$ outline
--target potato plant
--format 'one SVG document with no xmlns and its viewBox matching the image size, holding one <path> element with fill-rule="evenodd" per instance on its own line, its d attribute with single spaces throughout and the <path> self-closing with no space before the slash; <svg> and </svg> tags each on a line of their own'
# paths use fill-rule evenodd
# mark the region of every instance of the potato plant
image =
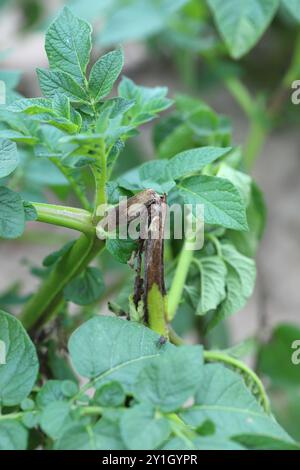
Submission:
<svg viewBox="0 0 300 470">
<path fill-rule="evenodd" d="M 0 154 L 0 237 L 11 240 L 22 237 L 27 223 L 47 223 L 77 232 L 78 236 L 44 258 L 42 267 L 32 267 L 32 272 L 40 278 L 39 289 L 24 298 L 14 289 L 2 295 L 1 306 L 22 306 L 19 316 L 0 310 L 0 449 L 76 449 L 80 450 L 195 449 L 279 449 L 300 450 L 298 446 L 273 417 L 263 385 L 257 375 L 241 360 L 239 348 L 223 350 L 211 348 L 209 338 L 221 322 L 242 309 L 254 290 L 256 271 L 254 257 L 264 228 L 265 210 L 262 194 L 252 178 L 245 171 L 241 149 L 232 145 L 230 122 L 203 102 L 187 95 L 176 95 L 170 100 L 167 88 L 140 86 L 127 77 L 120 78 L 124 60 L 122 48 L 109 52 L 91 64 L 92 30 L 90 25 L 65 8 L 47 30 L 45 46 L 50 68 L 36 70 L 43 97 L 25 98 L 15 94 L 15 76 L 6 76 L 7 104 L 1 107 Z M 165 200 L 180 205 L 204 205 L 204 237 L 202 250 L 190 250 L 190 238 L 178 240 L 174 235 L 177 221 L 170 227 L 171 239 L 163 239 L 163 204 Z M 154 211 L 138 229 L 153 231 L 153 221 L 159 221 L 158 237 L 150 240 L 113 238 L 98 207 L 109 204 L 109 215 L 124 210 L 128 216 L 137 201 Z M 121 160 L 130 157 L 126 151 L 128 140 L 136 136 L 142 126 L 159 117 L 153 132 L 154 159 L 121 174 L 116 171 Z M 104 278 L 113 264 L 126 275 L 111 297 Z M 187 321 L 198 325 L 198 344 L 189 344 L 182 339 Z M 45 201 L 50 191 L 63 203 L 58 205 Z M 63 204 L 70 190 L 76 203 L 71 206 Z M 119 204 L 122 196 L 128 197 L 125 209 Z M 118 81 L 117 96 L 112 96 L 113 86 Z M 78 305 L 75 315 L 71 307 Z M 107 315 L 107 301 L 111 314 Z"/>
</svg>

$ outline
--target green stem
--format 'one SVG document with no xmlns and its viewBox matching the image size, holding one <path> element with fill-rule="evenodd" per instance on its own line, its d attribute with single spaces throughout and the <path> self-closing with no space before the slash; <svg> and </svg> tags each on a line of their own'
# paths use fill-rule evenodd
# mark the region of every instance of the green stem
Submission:
<svg viewBox="0 0 300 470">
<path fill-rule="evenodd" d="M 184 340 L 184 339 L 181 338 L 169 324 L 168 330 L 169 328 L 169 339 L 171 343 L 177 346 L 185 345 L 186 344 Z"/>
<path fill-rule="evenodd" d="M 251 170 L 264 144 L 268 131 L 268 126 L 263 121 L 261 114 L 263 112 L 267 118 L 267 109 L 262 108 L 260 109 L 257 100 L 252 97 L 248 90 L 238 78 L 230 77 L 225 82 L 228 90 L 235 99 L 250 121 L 250 127 L 244 151 L 244 158 L 245 166 L 248 171 Z"/>
<path fill-rule="evenodd" d="M 71 187 L 78 199 L 82 205 L 83 208 L 89 211 L 91 208 L 91 204 L 83 191 L 76 180 L 72 175 L 70 172 L 70 169 L 66 167 L 62 164 L 58 158 L 51 158 L 51 160 L 57 167 L 69 182 Z"/>
<path fill-rule="evenodd" d="M 13 413 L 5 415 L 0 415 L 0 421 L 3 420 L 16 420 L 21 418 L 21 417 L 25 414 L 21 412 L 19 413 Z"/>
<path fill-rule="evenodd" d="M 299 30 L 296 39 L 294 49 L 292 60 L 288 70 L 285 75 L 282 82 L 284 88 L 288 89 L 292 86 L 291 85 L 294 80 L 299 79 L 300 69 L 300 28 Z"/>
<path fill-rule="evenodd" d="M 106 198 L 106 193 L 107 171 L 107 166 L 105 150 L 105 145 L 102 140 L 100 147 L 100 149 L 97 154 L 96 162 L 93 166 L 93 172 L 95 180 L 96 187 L 95 198 L 95 208 L 94 206 L 95 211 L 94 216 L 96 215 L 97 208 L 101 205 L 105 205 L 107 201 Z"/>
<path fill-rule="evenodd" d="M 241 108 L 248 117 L 252 118 L 254 109 L 254 101 L 248 90 L 244 85 L 237 77 L 231 77 L 225 80 L 225 84 L 228 90 L 235 99 Z"/>
<path fill-rule="evenodd" d="M 214 244 L 216 251 L 217 255 L 221 258 L 223 257 L 222 253 L 222 249 L 221 244 L 219 240 L 216 236 L 211 234 L 207 234 L 207 238 Z"/>
<path fill-rule="evenodd" d="M 170 290 L 168 296 L 168 320 L 171 322 L 175 316 L 178 307 L 181 300 L 184 288 L 190 265 L 192 261 L 194 252 L 190 249 L 187 248 L 191 241 L 185 240 L 183 247 L 181 251 L 175 273 Z"/>
<path fill-rule="evenodd" d="M 169 413 L 167 417 L 171 425 L 173 431 L 175 435 L 184 440 L 187 444 L 188 445 L 192 444 L 192 442 L 197 436 L 197 435 L 196 431 L 187 425 L 179 416 L 174 413 Z"/>
<path fill-rule="evenodd" d="M 91 213 L 83 209 L 79 209 L 75 208 L 56 205 L 39 203 L 30 203 L 35 209 L 37 213 L 37 221 L 64 227 L 71 229 L 77 230 L 84 233 L 89 234 L 95 233 L 95 228 L 92 223 L 92 217 Z"/>
<path fill-rule="evenodd" d="M 251 381 L 256 387 L 258 391 L 260 400 L 263 407 L 266 412 L 270 413 L 270 404 L 263 385 L 259 378 L 247 365 L 240 361 L 230 356 L 219 351 L 204 351 L 204 359 L 208 362 L 221 362 L 233 368 L 241 371 L 245 376 L 251 380 Z"/>
<path fill-rule="evenodd" d="M 250 128 L 245 147 L 244 156 L 244 160 L 246 168 L 248 171 L 252 169 L 264 145 L 268 132 L 267 126 L 263 124 L 260 120 L 252 119 L 250 124 Z"/>
<path fill-rule="evenodd" d="M 271 127 L 267 124 L 270 120 L 274 120 L 279 114 L 286 99 L 286 93 L 290 88 L 293 81 L 298 78 L 300 71 L 300 30 L 295 41 L 294 51 L 291 63 L 281 83 L 279 88 L 272 97 L 269 106 L 260 110 L 257 106 L 257 100 L 253 100 L 248 90 L 237 78 L 231 77 L 225 81 L 227 88 L 250 120 L 250 128 L 245 148 L 245 166 L 248 171 L 252 169 L 262 149 Z M 263 117 L 266 122 L 262 119 Z"/>
<path fill-rule="evenodd" d="M 168 330 L 166 322 L 167 312 L 167 296 L 163 294 L 157 284 L 153 284 L 149 292 L 148 291 L 146 302 L 147 302 L 148 322 L 149 328 L 159 334 L 168 338 Z"/>
<path fill-rule="evenodd" d="M 80 410 L 80 415 L 83 416 L 97 415 L 101 415 L 103 412 L 103 408 L 102 408 L 98 406 L 86 406 Z"/>
<path fill-rule="evenodd" d="M 103 241 L 99 240 L 93 236 L 89 237 L 83 234 L 72 247 L 56 265 L 35 295 L 31 298 L 25 306 L 20 318 L 25 328 L 30 330 L 34 327 L 40 327 L 48 321 L 57 313 L 63 302 L 63 291 L 65 287 L 73 278 L 81 273 L 89 264 L 92 259 L 104 248 L 105 244 Z"/>
<path fill-rule="evenodd" d="M 82 209 L 67 208 L 60 206 L 54 206 L 42 204 L 33 204 L 38 214 L 38 220 L 44 222 L 60 225 L 81 231 L 83 234 L 72 247 L 55 266 L 48 277 L 43 283 L 35 295 L 34 294 L 24 308 L 20 318 L 25 328 L 29 330 L 43 325 L 58 313 L 64 301 L 63 291 L 67 284 L 84 270 L 94 258 L 105 246 L 105 242 L 96 238 L 95 227 L 98 221 L 97 212 L 98 205 L 106 204 L 106 188 L 107 174 L 106 165 L 105 142 L 101 140 L 95 154 L 95 163 L 93 170 L 96 185 L 94 215 Z"/>
</svg>

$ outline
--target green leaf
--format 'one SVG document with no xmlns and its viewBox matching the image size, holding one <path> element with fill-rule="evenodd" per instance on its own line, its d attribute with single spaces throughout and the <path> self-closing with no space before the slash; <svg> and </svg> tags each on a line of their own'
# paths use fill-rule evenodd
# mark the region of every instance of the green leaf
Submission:
<svg viewBox="0 0 300 470">
<path fill-rule="evenodd" d="M 7 139 L 9 139 L 15 142 L 25 143 L 26 144 L 30 145 L 34 145 L 38 143 L 38 139 L 37 138 L 30 135 L 25 135 L 18 131 L 10 130 L 1 130 L 0 133 L 0 138 Z"/>
<path fill-rule="evenodd" d="M 67 301 L 73 302 L 79 305 L 88 305 L 99 300 L 104 291 L 104 283 L 102 273 L 98 268 L 92 267 L 88 267 L 85 271 L 71 281 L 64 289 L 64 296 Z"/>
<path fill-rule="evenodd" d="M 93 399 L 101 406 L 106 407 L 114 407 L 121 406 L 124 402 L 126 397 L 125 392 L 121 384 L 115 381 L 112 381 L 102 385 L 96 392 Z"/>
<path fill-rule="evenodd" d="M 131 450 L 150 450 L 160 448 L 165 440 L 169 437 L 171 430 L 169 422 L 163 417 L 156 416 L 155 408 L 148 404 L 141 404 L 135 406 L 132 408 L 125 411 L 121 418 L 120 424 L 121 434 L 127 448 Z"/>
<path fill-rule="evenodd" d="M 25 220 L 26 222 L 33 221 L 37 220 L 38 216 L 37 212 L 34 206 L 30 203 L 26 201 L 23 201 L 24 212 L 25 216 Z"/>
<path fill-rule="evenodd" d="M 66 7 L 65 7 L 59 16 L 53 22 L 50 26 L 46 34 L 46 38 L 45 47 L 49 62 L 50 68 L 59 70 L 69 74 L 77 81 L 81 84 L 84 84 L 84 80 L 87 67 L 92 46 L 91 40 L 92 28 L 87 22 L 77 17 Z"/>
<path fill-rule="evenodd" d="M 174 180 L 180 179 L 191 175 L 201 170 L 207 165 L 222 157 L 232 149 L 230 148 L 203 147 L 201 148 L 197 148 L 185 151 L 178 154 L 171 159 L 168 164 L 168 168 L 170 173 Z"/>
<path fill-rule="evenodd" d="M 53 439 L 57 439 L 62 436 L 66 428 L 68 428 L 72 423 L 72 419 L 70 415 L 71 409 L 70 403 L 62 401 L 53 401 L 46 406 L 43 410 L 40 419 L 40 424 L 43 431 L 49 436 Z"/>
<path fill-rule="evenodd" d="M 170 16 L 180 9 L 183 5 L 187 3 L 187 0 L 157 0 L 155 2 L 147 0 L 137 0 L 129 2 L 118 2 L 111 14 L 108 18 L 104 28 L 101 32 L 99 40 L 102 45 L 107 45 L 116 44 L 130 40 L 144 39 L 157 33 L 167 25 L 170 19 Z"/>
<path fill-rule="evenodd" d="M 35 408 L 35 404 L 33 400 L 29 398 L 26 398 L 21 402 L 20 406 L 23 411 L 30 411 L 34 409 Z"/>
<path fill-rule="evenodd" d="M 49 404 L 53 402 L 62 401 L 66 400 L 66 398 L 62 391 L 62 381 L 58 380 L 48 380 L 42 387 L 40 391 L 38 393 L 36 398 L 36 402 L 39 408 L 43 408 L 47 406 Z"/>
<path fill-rule="evenodd" d="M 72 108 L 70 106 L 70 102 L 67 96 L 60 94 L 55 94 L 52 101 L 45 98 L 24 99 L 17 101 L 8 108 L 13 112 L 18 113 L 24 113 L 32 116 L 32 119 L 44 122 L 70 133 L 78 131 L 82 123 L 81 115 Z M 42 130 L 42 134 L 44 134 L 48 131 Z"/>
<path fill-rule="evenodd" d="M 0 310 L 0 340 L 4 342 L 6 362 L 5 364 L 0 365 L 0 406 L 13 406 L 18 404 L 29 395 L 34 385 L 37 375 L 39 366 L 35 348 L 29 337 L 20 322 L 14 317 Z"/>
<path fill-rule="evenodd" d="M 258 356 L 258 367 L 261 373 L 266 375 L 272 382 L 275 385 L 283 387 L 299 387 L 300 383 L 300 375 L 299 370 L 300 366 L 297 363 L 300 358 L 300 352 L 296 352 L 300 350 L 300 329 L 298 325 L 288 324 L 283 324 L 276 326 L 268 343 L 262 346 Z M 299 342 L 298 347 L 293 348 L 293 343 L 296 347 L 298 340 Z"/>
<path fill-rule="evenodd" d="M 5 139 L 6 140 L 0 140 L 0 178 L 3 178 L 11 174 L 15 170 L 18 165 L 19 161 L 16 144 L 10 141 Z"/>
<path fill-rule="evenodd" d="M 232 267 L 228 265 L 227 270 L 226 288 L 227 294 L 226 298 L 219 306 L 217 310 L 209 323 L 208 328 L 209 330 L 215 327 L 219 323 L 223 320 L 236 313 L 240 311 L 245 305 L 248 299 L 244 295 L 242 292 L 240 279 L 238 274 Z"/>
<path fill-rule="evenodd" d="M 73 397 L 78 393 L 79 389 L 78 384 L 71 380 L 64 380 L 61 385 L 64 396 L 68 398 L 72 398 Z"/>
<path fill-rule="evenodd" d="M 37 413 L 33 411 L 29 412 L 27 412 L 27 413 L 23 415 L 21 421 L 24 426 L 28 429 L 32 429 L 37 427 L 39 423 L 39 417 Z"/>
<path fill-rule="evenodd" d="M 193 176 L 182 181 L 178 187 L 181 195 L 185 204 L 190 204 L 195 205 L 200 204 L 204 204 L 204 214 L 205 222 L 209 224 L 214 224 L 229 228 L 236 230 L 247 230 L 247 224 L 245 206 L 237 189 L 227 180 L 221 178 L 208 176 Z"/>
<path fill-rule="evenodd" d="M 218 171 L 217 176 L 231 181 L 234 186 L 238 189 L 247 207 L 249 203 L 251 195 L 251 190 L 252 178 L 248 175 L 237 170 L 231 167 L 227 163 L 222 163 Z"/>
<path fill-rule="evenodd" d="M 24 211 L 23 202 L 20 196 L 16 193 L 9 189 L 4 187 L 0 187 L 0 237 L 8 239 L 14 239 L 19 237 L 23 234 L 25 226 L 25 215 Z"/>
<path fill-rule="evenodd" d="M 162 352 L 158 344 L 159 336 L 147 328 L 137 323 L 124 321 L 118 318 L 104 317 L 95 317 L 90 320 L 77 329 L 71 336 L 69 343 L 69 349 L 72 363 L 77 373 L 83 376 L 94 380 L 95 386 L 98 387 L 105 381 L 117 380 L 124 386 L 126 391 L 135 380 L 138 373 L 151 358 L 158 356 Z"/>
<path fill-rule="evenodd" d="M 16 101 L 8 107 L 8 110 L 15 113 L 19 113 L 24 112 L 29 115 L 39 114 L 44 113 L 52 113 L 52 105 L 51 100 L 44 98 L 32 98 L 30 99 L 25 98 Z"/>
<path fill-rule="evenodd" d="M 235 270 L 238 275 L 241 286 L 241 290 L 244 296 L 248 298 L 252 293 L 254 289 L 256 277 L 256 268 L 254 260 L 243 255 L 236 250 L 234 246 L 228 243 L 222 243 L 222 255 L 227 264 L 231 266 Z"/>
<path fill-rule="evenodd" d="M 215 309 L 226 296 L 225 290 L 227 269 L 225 263 L 218 256 L 210 256 L 212 257 L 202 258 L 198 260 L 198 264 L 200 271 L 201 284 L 200 285 L 200 297 L 196 314 L 202 315 L 211 310 Z"/>
<path fill-rule="evenodd" d="M 248 52 L 258 41 L 261 37 L 273 18 L 279 5 L 279 0 L 249 0 L 245 1 L 235 0 L 228 0 L 225 2 L 221 0 L 206 0 L 212 12 L 218 29 L 227 46 L 231 56 L 236 59 L 240 58 Z"/>
<path fill-rule="evenodd" d="M 27 446 L 27 442 L 28 434 L 25 428 L 19 423 L 10 419 L 5 420 L 0 420 L 0 451 L 7 450 L 26 450 Z"/>
<path fill-rule="evenodd" d="M 63 94 L 70 99 L 71 102 L 78 103 L 89 103 L 89 98 L 86 91 L 68 74 L 60 71 L 52 71 L 44 69 L 37 69 L 37 74 L 39 79 L 39 83 L 42 91 L 45 97 L 50 98 L 54 98 L 58 93 Z"/>
<path fill-rule="evenodd" d="M 74 245 L 75 244 L 75 240 L 70 240 L 72 241 L 67 242 L 61 249 L 52 253 L 44 258 L 43 263 L 43 267 L 48 267 L 52 266 L 58 261 L 67 253 L 69 252 Z"/>
<path fill-rule="evenodd" d="M 231 140 L 231 126 L 228 118 L 219 115 L 202 101 L 183 95 L 175 96 L 176 112 L 161 119 L 159 124 L 155 128 L 154 140 L 160 157 L 164 158 L 168 158 L 172 157 L 178 153 L 196 147 L 203 147 L 207 146 L 220 147 L 226 147 L 230 146 Z"/>
<path fill-rule="evenodd" d="M 173 103 L 168 99 L 166 97 L 168 90 L 166 87 L 158 87 L 150 88 L 136 85 L 133 81 L 124 76 L 118 88 L 120 97 L 135 101 L 135 105 L 130 108 L 128 115 L 131 119 L 131 124 L 137 127 L 143 123 L 150 121 L 160 112 L 168 108 Z"/>
<path fill-rule="evenodd" d="M 71 116 L 71 108 L 69 99 L 65 96 L 64 95 L 56 94 L 53 100 L 52 101 L 52 107 L 54 112 L 63 117 L 69 120 Z"/>
<path fill-rule="evenodd" d="M 227 295 L 225 300 L 220 305 L 209 325 L 209 329 L 215 326 L 222 320 L 236 313 L 243 308 L 252 294 L 255 286 L 256 276 L 256 268 L 254 260 L 243 255 L 236 250 L 234 246 L 228 243 L 222 243 L 222 254 L 227 266 L 227 278 L 226 283 Z"/>
<path fill-rule="evenodd" d="M 96 450 L 95 446 L 94 435 L 93 430 L 89 429 L 85 426 L 81 424 L 76 424 L 69 427 L 55 443 L 55 450 Z"/>
<path fill-rule="evenodd" d="M 217 436 L 218 437 L 212 436 L 214 437 L 198 437 L 188 442 L 187 439 L 175 438 L 171 439 L 163 448 L 163 450 L 243 450 L 244 448 L 238 444 L 231 441 L 231 440 Z"/>
<path fill-rule="evenodd" d="M 259 243 L 264 233 L 266 223 L 267 213 L 266 207 L 262 193 L 258 187 L 252 181 L 250 201 L 247 210 L 247 219 L 249 227 L 249 232 L 239 232 L 233 231 L 227 232 L 227 236 L 241 253 L 249 257 L 254 257 L 256 253 Z"/>
<path fill-rule="evenodd" d="M 202 348 L 198 346 L 184 346 L 167 352 L 158 358 L 154 359 L 149 363 L 145 365 L 143 369 L 138 376 L 133 388 L 133 394 L 138 401 L 149 403 L 165 412 L 172 412 L 178 410 L 188 399 L 193 397 L 202 377 L 202 369 L 203 363 Z"/>
<path fill-rule="evenodd" d="M 137 168 L 131 170 L 118 179 L 119 186 L 128 190 L 135 191 L 151 188 L 161 194 L 169 192 L 175 185 L 174 181 L 169 170 L 167 161 L 163 160 L 154 160 L 143 164 Z"/>
<path fill-rule="evenodd" d="M 109 239 L 109 237 L 106 241 L 106 248 L 119 263 L 125 264 L 131 259 L 132 252 L 136 250 L 138 246 L 138 240 L 132 240 L 129 238 L 123 240 L 118 238 L 114 239 L 113 238 Z"/>
<path fill-rule="evenodd" d="M 105 412 L 104 410 L 102 417 L 96 424 L 94 428 L 96 447 L 100 450 L 105 450 L 109 449 L 122 450 L 125 448 L 124 444 L 122 440 L 120 429 L 119 422 L 121 416 L 120 412 L 114 412 L 110 413 L 109 411 Z"/>
<path fill-rule="evenodd" d="M 99 420 L 95 426 L 85 426 L 81 424 L 76 424 L 68 428 L 63 434 L 60 439 L 56 442 L 55 449 L 60 450 L 122 450 L 125 448 L 120 435 L 119 424 L 116 419 L 112 420 L 108 419 L 104 412 L 104 416 Z"/>
<path fill-rule="evenodd" d="M 282 5 L 283 5 L 290 15 L 298 22 L 300 22 L 300 1 L 298 0 L 281 0 Z"/>
<path fill-rule="evenodd" d="M 241 377 L 228 369 L 220 365 L 205 365 L 204 371 L 198 393 L 195 400 L 195 405 L 181 413 L 183 419 L 189 424 L 194 426 L 198 426 L 206 420 L 210 420 L 216 425 L 216 437 L 220 436 L 228 438 L 235 435 L 242 434 L 263 434 L 270 437 L 282 439 L 292 442 L 290 438 L 272 417 L 264 413 L 262 409 L 252 394 L 246 387 Z"/>
<path fill-rule="evenodd" d="M 300 446 L 298 444 L 282 439 L 261 435 L 241 434 L 243 435 L 233 436 L 232 438 L 234 441 L 244 446 L 248 449 L 255 450 L 278 450 L 282 451 L 289 450 L 300 450 Z"/>
<path fill-rule="evenodd" d="M 92 68 L 89 80 L 89 89 L 95 101 L 99 101 L 110 93 L 112 89 L 115 82 L 119 76 L 122 70 L 124 63 L 124 58 L 122 49 L 117 49 L 117 50 L 110 52 L 103 56 L 96 62 Z"/>
<path fill-rule="evenodd" d="M 108 203 L 114 205 L 119 203 L 120 199 L 121 198 L 126 196 L 129 197 L 132 195 L 131 191 L 126 190 L 122 188 L 119 186 L 117 181 L 109 181 L 106 186 L 106 191 L 107 195 Z"/>
</svg>

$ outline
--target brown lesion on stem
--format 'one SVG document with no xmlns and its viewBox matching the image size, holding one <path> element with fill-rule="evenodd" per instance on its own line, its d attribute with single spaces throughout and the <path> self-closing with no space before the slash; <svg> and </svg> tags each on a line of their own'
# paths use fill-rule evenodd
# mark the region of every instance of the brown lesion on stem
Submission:
<svg viewBox="0 0 300 470">
<path fill-rule="evenodd" d="M 158 333 L 163 336 L 168 337 L 167 319 L 167 300 L 164 277 L 164 235 L 166 215 L 166 195 L 161 196 L 151 189 L 148 189 L 119 204 L 117 207 L 111 209 L 101 223 L 101 230 L 114 229 L 122 225 L 123 216 L 127 216 L 123 219 L 128 223 L 140 217 L 141 221 L 140 226 L 140 236 L 137 250 L 133 254 L 131 259 L 129 265 L 135 269 L 136 274 L 132 299 L 133 311 L 131 318 L 137 319 Z"/>
<path fill-rule="evenodd" d="M 144 281 L 142 275 L 142 264 L 143 258 L 144 244 L 144 240 L 140 239 L 138 249 L 135 255 L 137 261 L 136 274 L 134 288 L 133 301 L 136 308 L 138 308 L 139 303 L 142 301 L 144 292 Z"/>
<path fill-rule="evenodd" d="M 166 215 L 166 195 L 164 195 L 154 204 L 150 206 L 148 210 L 149 216 L 149 225 L 148 238 L 145 243 L 144 289 L 144 297 L 145 323 L 161 334 L 167 334 L 166 321 L 166 293 L 164 275 L 164 234 Z"/>
</svg>

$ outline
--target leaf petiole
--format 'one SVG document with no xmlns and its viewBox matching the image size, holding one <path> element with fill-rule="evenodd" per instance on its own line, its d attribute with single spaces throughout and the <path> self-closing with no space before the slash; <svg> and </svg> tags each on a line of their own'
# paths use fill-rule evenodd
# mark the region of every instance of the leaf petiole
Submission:
<svg viewBox="0 0 300 470">
<path fill-rule="evenodd" d="M 37 215 L 37 221 L 64 227 L 75 230 L 79 231 L 86 234 L 91 234 L 95 233 L 95 228 L 92 222 L 92 214 L 84 209 L 81 209 L 56 205 L 40 203 L 30 203 L 35 208 Z"/>
</svg>

